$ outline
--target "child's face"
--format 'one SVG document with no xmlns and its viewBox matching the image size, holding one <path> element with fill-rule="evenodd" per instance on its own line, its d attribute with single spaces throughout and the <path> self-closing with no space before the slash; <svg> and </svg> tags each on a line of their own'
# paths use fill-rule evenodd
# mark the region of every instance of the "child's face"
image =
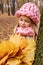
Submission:
<svg viewBox="0 0 43 65">
<path fill-rule="evenodd" d="M 31 22 L 30 18 L 29 18 L 25 16 L 20 16 L 19 21 L 19 26 L 24 27 L 26 27 L 31 26 Z"/>
</svg>

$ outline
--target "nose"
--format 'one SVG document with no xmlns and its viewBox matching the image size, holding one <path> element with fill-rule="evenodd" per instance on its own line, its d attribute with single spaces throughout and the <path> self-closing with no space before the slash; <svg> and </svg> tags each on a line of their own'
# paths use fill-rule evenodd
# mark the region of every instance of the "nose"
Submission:
<svg viewBox="0 0 43 65">
<path fill-rule="evenodd" d="M 23 26 L 25 23 L 23 20 L 22 22 Z"/>
</svg>

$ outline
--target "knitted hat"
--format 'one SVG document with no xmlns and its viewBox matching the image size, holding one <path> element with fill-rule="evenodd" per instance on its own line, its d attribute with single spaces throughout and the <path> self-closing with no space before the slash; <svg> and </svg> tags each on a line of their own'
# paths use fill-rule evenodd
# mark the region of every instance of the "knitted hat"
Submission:
<svg viewBox="0 0 43 65">
<path fill-rule="evenodd" d="M 39 23 L 40 19 L 40 15 L 38 7 L 33 3 L 29 2 L 30 3 L 26 3 L 14 14 L 18 17 L 21 17 L 19 16 L 24 15 L 30 18 L 30 20 L 31 18 L 33 22 L 37 25 Z"/>
</svg>

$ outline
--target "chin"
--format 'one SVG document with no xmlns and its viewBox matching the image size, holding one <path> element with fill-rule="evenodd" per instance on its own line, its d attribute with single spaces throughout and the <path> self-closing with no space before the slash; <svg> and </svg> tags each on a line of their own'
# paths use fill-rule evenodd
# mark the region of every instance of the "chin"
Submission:
<svg viewBox="0 0 43 65">
<path fill-rule="evenodd" d="M 24 25 L 20 25 L 20 27 L 26 27 Z"/>
</svg>

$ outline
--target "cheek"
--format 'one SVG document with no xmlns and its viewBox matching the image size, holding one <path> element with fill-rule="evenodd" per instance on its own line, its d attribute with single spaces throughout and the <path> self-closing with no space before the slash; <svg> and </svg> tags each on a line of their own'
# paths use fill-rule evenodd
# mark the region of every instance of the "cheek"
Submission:
<svg viewBox="0 0 43 65">
<path fill-rule="evenodd" d="M 29 26 L 29 23 L 25 23 L 26 26 Z"/>
<path fill-rule="evenodd" d="M 21 21 L 19 21 L 19 26 L 21 23 Z"/>
<path fill-rule="evenodd" d="M 31 27 L 32 25 L 30 23 L 26 23 L 27 26 Z"/>
<path fill-rule="evenodd" d="M 20 22 L 19 20 L 19 26 L 22 26 L 23 25 L 21 20 Z"/>
</svg>

